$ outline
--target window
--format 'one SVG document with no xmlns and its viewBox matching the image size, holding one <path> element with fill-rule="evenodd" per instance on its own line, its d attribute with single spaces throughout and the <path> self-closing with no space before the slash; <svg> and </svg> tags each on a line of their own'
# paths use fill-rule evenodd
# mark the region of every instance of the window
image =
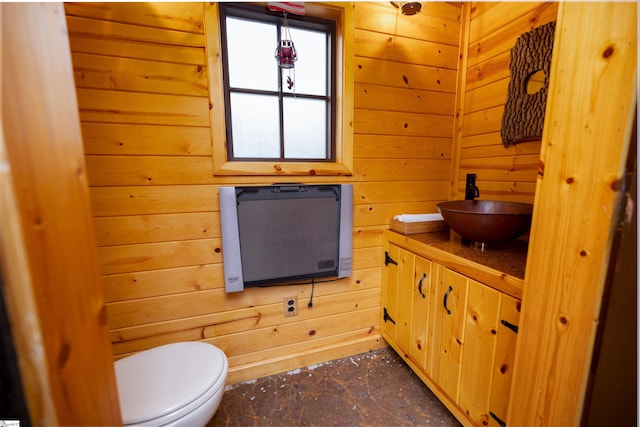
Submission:
<svg viewBox="0 0 640 427">
<path fill-rule="evenodd" d="M 205 3 L 207 51 L 210 67 L 212 142 L 214 169 L 215 175 L 351 175 L 352 165 L 353 109 L 353 11 L 350 3 L 315 4 L 306 2 L 306 14 L 303 18 L 288 14 L 287 24 L 299 58 L 292 69 L 280 68 L 274 56 L 283 26 L 283 13 L 269 13 L 266 7 L 242 3 Z M 293 85 L 289 87 L 288 78 L 292 79 Z"/>
<path fill-rule="evenodd" d="M 304 16 L 304 20 L 290 13 L 284 21 L 282 12 L 269 12 L 266 7 L 243 5 L 220 4 L 220 12 L 226 116 L 227 156 L 229 160 L 271 160 L 290 161 L 303 160 L 326 161 L 334 160 L 334 103 L 335 71 L 333 54 L 335 50 L 335 21 Z M 292 68 L 280 68 L 275 56 L 276 47 L 281 39 L 293 41 L 298 60 Z"/>
</svg>

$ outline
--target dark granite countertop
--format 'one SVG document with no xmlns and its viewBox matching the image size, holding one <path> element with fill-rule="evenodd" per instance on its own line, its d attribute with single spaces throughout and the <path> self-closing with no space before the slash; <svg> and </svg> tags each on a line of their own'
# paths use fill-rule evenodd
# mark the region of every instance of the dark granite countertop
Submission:
<svg viewBox="0 0 640 427">
<path fill-rule="evenodd" d="M 486 244 L 483 249 L 478 243 L 463 243 L 458 239 L 452 238 L 450 231 L 444 232 L 437 232 L 406 235 L 405 237 L 425 244 L 476 263 L 496 270 L 521 279 L 524 279 L 528 248 L 528 242 L 523 240 L 515 240 L 510 242 L 502 243 Z"/>
</svg>

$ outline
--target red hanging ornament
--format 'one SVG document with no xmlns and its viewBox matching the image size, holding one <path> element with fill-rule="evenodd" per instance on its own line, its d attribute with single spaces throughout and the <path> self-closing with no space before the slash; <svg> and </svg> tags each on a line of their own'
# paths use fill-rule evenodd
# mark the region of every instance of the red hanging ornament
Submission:
<svg viewBox="0 0 640 427">
<path fill-rule="evenodd" d="M 297 55 L 293 41 L 288 39 L 281 39 L 276 49 L 275 56 L 277 60 L 280 67 L 286 69 L 293 68 L 295 63 L 297 59 Z"/>
<path fill-rule="evenodd" d="M 287 12 L 283 12 L 283 22 L 281 30 L 280 39 L 275 54 L 276 59 L 280 67 L 286 69 L 290 69 L 294 67 L 294 64 L 297 59 L 297 55 L 293 41 L 291 38 L 287 17 Z"/>
<path fill-rule="evenodd" d="M 290 91 L 294 86 L 295 72 L 294 65 L 298 58 L 293 41 L 291 37 L 287 19 L 287 11 L 282 14 L 284 15 L 279 42 L 275 52 L 275 57 L 280 68 L 289 70 L 289 73 L 287 77 L 287 86 Z M 291 77 L 292 70 L 294 77 Z"/>
</svg>

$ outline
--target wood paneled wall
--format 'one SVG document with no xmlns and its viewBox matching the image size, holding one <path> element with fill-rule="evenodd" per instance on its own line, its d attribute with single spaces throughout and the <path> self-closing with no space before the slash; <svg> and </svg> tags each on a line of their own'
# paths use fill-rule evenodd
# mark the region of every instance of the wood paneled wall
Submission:
<svg viewBox="0 0 640 427">
<path fill-rule="evenodd" d="M 474 2 L 470 4 L 469 16 L 470 20 L 463 44 L 466 48 L 466 76 L 461 85 L 461 91 L 465 97 L 459 101 L 462 109 L 460 122 L 455 135 L 454 162 L 451 199 L 464 199 L 466 173 L 478 174 L 477 182 L 480 192 L 480 199 L 520 201 L 533 203 L 539 162 L 540 141 L 523 142 L 504 148 L 500 133 L 501 124 L 510 76 L 509 67 L 510 51 L 520 35 L 556 19 L 558 6 L 557 2 Z"/>
<path fill-rule="evenodd" d="M 65 3 L 96 231 L 113 352 L 117 358 L 161 344 L 184 340 L 205 340 L 221 347 L 229 358 L 231 383 L 356 353 L 385 345 L 379 336 L 380 300 L 381 233 L 394 214 L 436 212 L 435 203 L 448 199 L 460 25 L 460 4 L 426 3 L 420 16 L 404 17 L 388 3 L 355 3 L 355 43 L 354 176 L 334 179 L 311 177 L 306 182 L 350 182 L 354 184 L 354 272 L 352 278 L 316 285 L 313 308 L 307 308 L 311 285 L 277 286 L 229 294 L 224 293 L 217 185 L 263 184 L 287 180 L 267 177 L 215 177 L 212 171 L 205 33 L 202 3 Z M 300 296 L 299 316 L 284 318 L 282 298 L 288 295 Z"/>
<path fill-rule="evenodd" d="M 437 212 L 436 203 L 447 199 L 447 182 L 450 171 L 453 122 L 459 48 L 461 5 L 442 3 L 425 3 L 420 15 L 406 17 L 385 2 L 375 3 L 356 3 L 356 38 L 354 154 L 354 166 L 356 170 L 356 208 L 359 212 L 359 226 L 387 226 L 390 218 L 399 213 L 414 213 Z"/>
</svg>

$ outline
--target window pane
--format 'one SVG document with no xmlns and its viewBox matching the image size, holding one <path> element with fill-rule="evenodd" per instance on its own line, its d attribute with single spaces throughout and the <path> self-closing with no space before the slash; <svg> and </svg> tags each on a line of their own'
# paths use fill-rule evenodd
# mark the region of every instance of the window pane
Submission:
<svg viewBox="0 0 640 427">
<path fill-rule="evenodd" d="M 229 73 L 228 72 L 230 87 L 277 91 L 277 77 L 278 67 L 274 56 L 277 43 L 276 27 L 271 24 L 255 22 L 230 17 L 226 19 L 227 34 Z"/>
<path fill-rule="evenodd" d="M 327 138 L 326 129 L 327 125 L 326 112 L 326 102 L 322 100 L 317 100 L 287 97 L 284 101 L 284 122 L 285 144 L 285 158 L 318 159 L 324 159 L 328 157 L 327 148 Z"/>
<path fill-rule="evenodd" d="M 291 93 L 295 92 L 300 93 L 323 96 L 327 94 L 326 84 L 327 78 L 327 35 L 323 32 L 314 31 L 290 28 L 291 37 L 294 43 L 298 59 L 295 63 L 293 69 L 282 69 L 283 87 L 283 91 Z M 287 89 L 287 77 L 291 77 L 295 84 L 293 88 Z"/>
<path fill-rule="evenodd" d="M 261 95 L 231 93 L 231 111 L 233 147 L 234 157 L 239 158 L 280 158 L 278 97 Z"/>
<path fill-rule="evenodd" d="M 307 17 L 300 22 L 296 16 L 289 20 L 290 28 L 281 28 L 283 21 L 281 17 L 266 15 L 264 7 L 241 6 L 220 3 L 226 31 L 224 38 L 225 66 L 224 75 L 228 83 L 224 87 L 227 104 L 228 157 L 230 161 L 278 159 L 282 161 L 294 161 L 301 160 L 316 161 L 331 160 L 333 156 L 331 145 L 333 132 L 331 95 L 334 69 L 330 50 L 334 23 L 329 20 Z M 275 58 L 279 27 L 283 30 L 283 38 L 292 40 L 295 45 L 297 60 L 292 69 L 280 69 Z M 287 79 L 293 80 L 293 86 L 289 89 Z"/>
</svg>

